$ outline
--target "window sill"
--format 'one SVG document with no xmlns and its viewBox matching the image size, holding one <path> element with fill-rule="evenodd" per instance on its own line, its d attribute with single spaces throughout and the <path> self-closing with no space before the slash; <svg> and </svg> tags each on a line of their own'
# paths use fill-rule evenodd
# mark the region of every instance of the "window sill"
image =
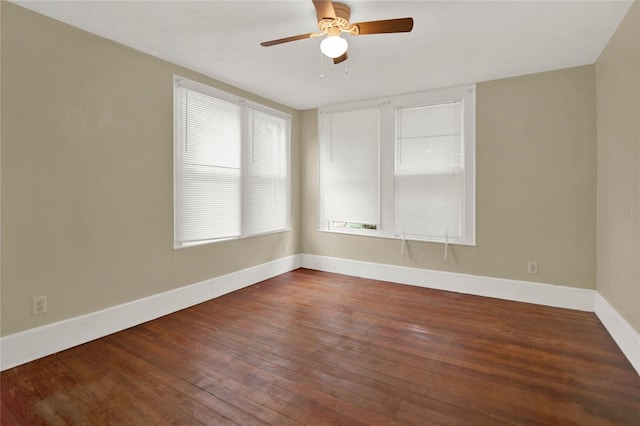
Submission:
<svg viewBox="0 0 640 426">
<path fill-rule="evenodd" d="M 182 249 L 189 248 L 211 244 L 219 243 L 237 240 L 242 240 L 270 235 L 287 232 L 291 231 L 291 228 L 286 228 L 284 229 L 271 231 L 255 234 L 243 236 L 223 238 L 193 242 L 179 243 L 174 242 L 173 247 L 174 250 L 178 250 Z"/>
<path fill-rule="evenodd" d="M 375 238 L 399 241 L 403 241 L 403 237 L 398 236 L 381 235 L 376 231 L 367 232 L 365 231 L 351 232 L 334 230 L 318 229 L 318 232 L 331 234 L 348 235 L 360 237 L 364 237 Z M 405 241 L 425 243 L 445 244 L 462 246 L 477 247 L 476 242 L 446 241 L 443 239 L 426 239 L 411 237 L 405 237 Z"/>
</svg>

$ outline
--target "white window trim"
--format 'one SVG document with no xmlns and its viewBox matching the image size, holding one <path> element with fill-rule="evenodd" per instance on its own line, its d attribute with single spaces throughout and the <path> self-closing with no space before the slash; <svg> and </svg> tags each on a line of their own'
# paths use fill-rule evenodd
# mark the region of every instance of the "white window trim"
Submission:
<svg viewBox="0 0 640 426">
<path fill-rule="evenodd" d="M 284 112 L 246 99 L 207 85 L 175 75 L 173 75 L 173 177 L 173 249 L 179 249 L 226 241 L 257 237 L 267 235 L 290 231 L 291 225 L 291 115 Z M 246 233 L 246 185 L 246 156 L 248 139 L 246 121 L 246 114 L 242 115 L 243 124 L 242 129 L 242 190 L 241 235 L 234 237 L 229 237 L 188 242 L 178 242 L 177 229 L 177 220 L 178 216 L 176 199 L 177 183 L 176 177 L 178 164 L 179 151 L 179 110 L 177 98 L 177 87 L 182 87 L 199 92 L 241 106 L 245 109 L 249 107 L 284 119 L 286 123 L 287 177 L 286 185 L 287 191 L 285 228 L 250 234 Z"/>
<path fill-rule="evenodd" d="M 319 231 L 333 233 L 366 236 L 401 240 L 405 237 L 394 234 L 394 204 L 395 194 L 394 190 L 395 168 L 395 139 L 396 135 L 395 122 L 396 109 L 400 108 L 441 103 L 453 101 L 463 101 L 464 160 L 465 184 L 463 236 L 461 241 L 447 241 L 439 239 L 406 238 L 410 240 L 432 242 L 444 242 L 457 245 L 476 246 L 476 145 L 475 141 L 476 93 L 476 85 L 467 85 L 364 101 L 322 108 L 318 110 L 318 126 L 319 150 L 324 149 L 327 130 L 323 118 L 325 114 L 375 107 L 380 107 L 379 162 L 380 173 L 379 192 L 380 223 L 377 230 L 362 230 L 330 229 L 324 216 L 322 197 L 323 191 L 321 175 L 320 178 L 320 188 L 318 200 L 320 208 Z M 321 174 L 323 169 L 323 156 L 319 154 L 319 169 Z"/>
</svg>

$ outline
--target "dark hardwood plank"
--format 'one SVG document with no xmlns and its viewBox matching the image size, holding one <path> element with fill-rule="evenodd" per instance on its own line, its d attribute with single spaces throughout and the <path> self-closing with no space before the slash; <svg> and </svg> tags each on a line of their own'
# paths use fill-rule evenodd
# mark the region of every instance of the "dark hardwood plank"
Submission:
<svg viewBox="0 0 640 426">
<path fill-rule="evenodd" d="M 405 387 L 415 385 L 423 389 L 413 391 L 429 398 L 433 398 L 449 403 L 455 402 L 459 407 L 480 412 L 486 415 L 498 416 L 495 408 L 506 395 L 510 395 L 514 401 L 506 400 L 515 406 L 509 408 L 520 417 L 529 406 L 529 385 L 517 387 L 518 383 L 506 381 L 493 392 L 501 392 L 492 399 L 484 401 L 482 397 L 476 397 L 475 392 L 483 387 L 488 378 L 474 371 L 465 371 L 459 368 L 451 368 L 450 364 L 430 362 L 430 368 L 423 368 L 421 364 L 423 360 L 413 357 L 406 357 L 396 350 L 382 350 L 374 345 L 363 345 L 358 341 L 344 338 L 344 336 L 315 332 L 305 332 L 305 337 L 297 337 L 295 347 L 305 348 L 302 353 L 309 358 L 327 359 L 331 363 L 336 363 L 345 369 L 356 369 L 364 374 L 375 372 L 370 378 L 391 384 L 393 379 L 403 381 Z M 278 346 L 290 338 L 290 332 L 270 330 L 268 325 L 252 325 L 252 320 L 243 313 L 238 311 L 238 318 L 226 317 L 224 323 L 240 322 L 230 331 L 238 333 L 242 330 L 261 327 L 253 337 L 254 341 L 266 344 L 275 337 Z M 552 412 L 557 404 L 553 394 L 549 395 L 541 394 L 538 398 L 546 397 L 541 402 Z M 358 365 L 351 365 L 354 359 L 358 360 Z M 544 420 L 541 413 L 536 413 L 539 419 Z M 459 405 L 462 400 L 467 400 L 466 405 Z M 403 369 L 397 370 L 396 365 L 402 365 Z"/>
<path fill-rule="evenodd" d="M 207 419 L 207 412 L 202 417 L 209 425 L 214 419 L 216 424 L 227 423 L 227 419 L 236 424 L 249 425 L 267 425 L 255 417 L 249 415 L 244 411 L 215 397 L 215 396 L 184 380 L 176 380 L 176 376 L 170 372 L 156 368 L 141 358 L 133 356 L 128 352 L 122 349 L 118 342 L 110 342 L 108 338 L 99 340 L 95 343 L 100 345 L 99 351 L 116 362 L 126 364 L 130 368 L 143 373 L 150 380 L 157 383 L 163 388 L 175 393 L 177 398 L 187 411 L 203 411 L 203 406 L 215 413 L 220 413 L 226 420 L 219 420 L 215 418 Z"/>
<path fill-rule="evenodd" d="M 309 385 L 321 391 L 367 409 L 384 413 L 395 412 L 397 419 L 406 424 L 429 418 L 435 423 L 435 419 L 442 418 L 445 424 L 450 424 L 455 421 L 471 424 L 485 423 L 489 420 L 484 417 L 438 401 L 427 399 L 415 393 L 407 392 L 399 387 L 394 388 L 392 394 L 383 384 L 364 375 L 355 374 L 322 361 L 296 353 L 299 344 L 317 350 L 313 342 L 297 339 L 292 346 L 281 343 L 273 344 L 269 338 L 265 339 L 266 344 L 259 344 L 264 334 L 259 329 L 257 334 L 244 327 L 228 330 L 224 319 L 219 323 L 212 315 L 205 318 L 197 318 L 195 322 L 187 320 L 184 324 L 194 330 L 201 328 L 197 341 L 211 340 L 211 344 L 218 345 L 224 341 L 223 349 L 230 350 L 234 357 L 244 358 L 244 353 L 258 358 L 252 362 L 275 364 L 269 369 L 278 369 L 278 374 Z M 166 331 L 173 328 L 169 325 L 161 327 Z M 404 406 L 405 410 L 398 413 L 398 406 Z M 268 331 L 267 336 L 273 337 L 273 333 Z"/>
<path fill-rule="evenodd" d="M 1 373 L 2 408 L 0 423 L 4 425 L 74 424 L 191 424 L 287 425 L 360 424 L 460 424 L 465 425 L 548 424 L 640 425 L 640 379 L 594 314 L 413 287 L 300 269 L 211 301 Z"/>
<path fill-rule="evenodd" d="M 43 425 L 47 424 L 46 420 L 41 416 L 37 414 L 33 408 L 33 399 L 29 398 L 21 389 L 19 385 L 15 383 L 11 376 L 6 375 L 0 378 L 0 395 L 2 398 L 0 409 L 0 425 Z"/>
<path fill-rule="evenodd" d="M 17 424 L 53 424 L 57 425 L 78 424 L 105 424 L 112 420 L 125 420 L 118 412 L 114 412 L 105 407 L 93 392 L 100 389 L 93 383 L 84 383 L 77 380 L 73 372 L 55 357 L 47 357 L 32 363 L 27 364 L 12 369 L 12 375 L 2 375 L 1 379 L 4 385 L 6 381 L 13 385 L 14 390 L 21 393 L 21 401 L 17 404 L 13 405 L 13 399 L 3 407 L 3 418 L 6 411 L 21 419 Z M 8 399 L 8 395 L 3 392 L 2 396 L 3 404 Z"/>
<path fill-rule="evenodd" d="M 103 393 L 102 404 L 126 412 L 129 417 L 150 424 L 167 422 L 171 424 L 214 424 L 227 425 L 233 423 L 218 413 L 203 406 L 191 395 L 182 393 L 174 387 L 152 377 L 148 372 L 155 370 L 150 366 L 134 365 L 113 355 L 108 345 L 100 340 L 86 344 L 74 350 L 61 352 L 57 357 L 77 374 L 79 380 L 90 383 L 98 380 Z M 127 392 L 120 392 L 125 388 Z"/>
</svg>

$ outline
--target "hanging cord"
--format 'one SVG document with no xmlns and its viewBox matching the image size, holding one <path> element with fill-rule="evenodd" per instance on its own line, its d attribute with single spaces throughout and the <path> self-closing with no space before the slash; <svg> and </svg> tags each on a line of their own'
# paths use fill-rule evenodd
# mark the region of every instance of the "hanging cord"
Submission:
<svg viewBox="0 0 640 426">
<path fill-rule="evenodd" d="M 406 195 L 403 195 L 402 200 L 402 208 L 401 213 L 403 228 L 403 232 L 401 246 L 401 250 L 400 252 L 403 257 L 405 252 L 406 246 L 406 213 L 404 207 L 406 204 Z"/>
<path fill-rule="evenodd" d="M 444 260 L 447 260 L 448 258 L 448 231 L 446 231 L 445 236 L 444 254 Z"/>
<path fill-rule="evenodd" d="M 407 224 L 403 225 L 403 232 L 402 237 L 400 255 L 404 256 L 406 252 L 409 257 L 411 257 L 409 250 L 408 244 L 406 238 L 406 225 Z"/>
<path fill-rule="evenodd" d="M 323 63 L 324 61 L 323 56 L 324 56 L 322 52 L 320 52 L 320 79 L 322 79 L 324 78 L 323 67 Z"/>
</svg>

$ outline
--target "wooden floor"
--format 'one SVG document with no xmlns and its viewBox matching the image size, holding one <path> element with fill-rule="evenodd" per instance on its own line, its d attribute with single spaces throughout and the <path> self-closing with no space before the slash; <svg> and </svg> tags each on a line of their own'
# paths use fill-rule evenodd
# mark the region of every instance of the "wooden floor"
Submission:
<svg viewBox="0 0 640 426">
<path fill-rule="evenodd" d="M 93 425 L 232 424 L 387 425 L 396 424 L 447 424 L 640 425 L 640 379 L 594 314 L 424 289 L 300 269 L 183 311 L 1 373 L 2 425 L 56 424 Z"/>
</svg>

